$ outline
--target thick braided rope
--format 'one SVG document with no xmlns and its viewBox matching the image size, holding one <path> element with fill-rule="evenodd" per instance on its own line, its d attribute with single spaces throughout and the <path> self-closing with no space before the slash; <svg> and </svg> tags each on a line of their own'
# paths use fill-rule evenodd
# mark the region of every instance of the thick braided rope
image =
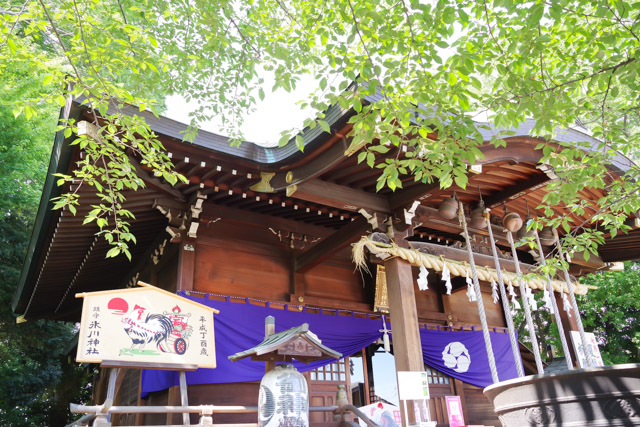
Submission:
<svg viewBox="0 0 640 427">
<path fill-rule="evenodd" d="M 551 279 L 548 273 L 546 273 L 546 277 L 550 294 L 550 298 L 554 313 L 555 320 L 558 327 L 558 331 L 565 356 L 566 365 L 569 370 L 573 370 L 573 362 L 570 353 L 565 333 L 556 300 L 553 294 L 553 288 L 551 283 Z M 546 262 L 537 230 L 534 229 L 534 234 L 538 248 L 541 260 L 540 262 L 542 266 L 546 266 Z"/>
<path fill-rule="evenodd" d="M 499 380 L 494 354 L 490 337 L 486 315 L 477 272 L 475 267 L 475 263 L 472 250 L 462 203 L 458 201 L 459 205 L 459 217 L 463 227 L 464 235 L 471 268 L 474 290 L 476 297 L 476 301 L 480 318 L 485 345 L 492 378 L 494 384 L 500 381 Z"/>
<path fill-rule="evenodd" d="M 544 370 L 542 362 L 534 324 L 531 315 L 531 310 L 527 297 L 525 285 L 522 279 L 516 250 L 511 231 L 507 231 L 507 235 L 511 248 L 517 272 L 522 303 L 523 308 L 525 313 L 525 317 L 528 329 L 535 361 L 538 372 L 538 374 L 543 374 Z"/>
<path fill-rule="evenodd" d="M 573 288 L 574 287 L 567 270 L 563 267 L 563 271 L 569 294 L 571 305 L 576 321 L 580 338 L 586 357 L 587 367 L 595 367 L 596 365 L 591 351 L 591 347 L 588 343 L 577 304 Z M 557 237 L 557 233 L 554 229 L 554 236 L 556 239 L 556 244 L 560 257 L 564 259 L 564 253 L 561 245 Z"/>
<path fill-rule="evenodd" d="M 462 263 L 444 259 L 434 255 L 424 253 L 414 249 L 404 248 L 400 247 L 395 244 L 386 244 L 370 240 L 369 236 L 364 236 L 361 240 L 353 245 L 353 260 L 357 267 L 367 271 L 366 261 L 364 251 L 365 246 L 372 253 L 376 255 L 386 254 L 386 255 L 399 257 L 413 265 L 418 267 L 423 266 L 428 269 L 440 272 L 446 264 L 452 276 L 465 277 L 471 274 L 470 266 Z M 496 271 L 488 268 L 482 268 L 477 270 L 479 280 L 489 282 L 499 280 Z M 508 285 L 517 286 L 519 282 L 518 274 L 509 272 L 502 270 L 503 282 Z M 538 276 L 533 276 L 528 280 L 527 285 L 533 289 L 545 289 L 545 283 L 543 279 Z M 552 282 L 555 292 L 565 292 L 566 284 L 562 281 L 553 280 Z M 580 286 L 575 290 L 577 294 L 587 294 L 587 287 Z"/>
<path fill-rule="evenodd" d="M 517 371 L 519 377 L 523 377 L 524 373 L 519 350 L 519 346 L 515 334 L 515 330 L 508 298 L 506 292 L 496 248 L 491 225 L 487 219 L 489 236 L 495 265 L 496 272 L 498 277 L 498 283 L 502 302 L 503 310 L 505 315 L 513 356 Z"/>
</svg>

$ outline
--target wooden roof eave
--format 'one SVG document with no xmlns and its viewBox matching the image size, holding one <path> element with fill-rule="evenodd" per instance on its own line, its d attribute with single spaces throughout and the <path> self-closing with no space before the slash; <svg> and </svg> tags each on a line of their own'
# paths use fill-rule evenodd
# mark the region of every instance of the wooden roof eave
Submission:
<svg viewBox="0 0 640 427">
<path fill-rule="evenodd" d="M 34 289 L 29 285 L 34 283 L 33 277 L 41 260 L 38 258 L 45 248 L 50 229 L 54 219 L 60 216 L 61 211 L 53 211 L 53 205 L 51 199 L 61 194 L 60 187 L 56 184 L 57 178 L 53 175 L 58 172 L 62 172 L 67 170 L 70 162 L 73 149 L 70 145 L 70 141 L 64 137 L 64 133 L 61 129 L 54 136 L 52 152 L 40 201 L 20 278 L 11 303 L 12 311 L 17 314 L 23 314 L 28 304 L 30 296 Z M 75 103 L 71 98 L 67 98 L 65 106 L 61 108 L 58 123 L 62 123 L 79 117 L 80 111 Z"/>
</svg>

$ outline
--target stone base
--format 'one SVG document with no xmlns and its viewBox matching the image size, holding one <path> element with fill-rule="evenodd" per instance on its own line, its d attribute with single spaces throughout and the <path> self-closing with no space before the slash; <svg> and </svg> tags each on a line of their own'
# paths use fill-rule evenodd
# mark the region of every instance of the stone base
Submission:
<svg viewBox="0 0 640 427">
<path fill-rule="evenodd" d="M 625 364 L 595 368 L 581 369 L 558 374 L 529 376 L 497 383 L 484 389 L 484 394 L 493 404 L 495 411 L 504 427 L 543 426 L 640 426 L 640 364 Z"/>
</svg>

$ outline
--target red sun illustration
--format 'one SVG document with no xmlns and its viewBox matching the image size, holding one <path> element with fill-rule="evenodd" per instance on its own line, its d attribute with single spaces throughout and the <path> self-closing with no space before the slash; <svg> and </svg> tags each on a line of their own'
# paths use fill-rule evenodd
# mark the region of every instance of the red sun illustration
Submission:
<svg viewBox="0 0 640 427">
<path fill-rule="evenodd" d="M 108 303 L 107 309 L 112 310 L 113 315 L 114 314 L 119 315 L 124 315 L 128 310 L 128 304 L 124 299 L 120 298 L 112 298 Z"/>
</svg>

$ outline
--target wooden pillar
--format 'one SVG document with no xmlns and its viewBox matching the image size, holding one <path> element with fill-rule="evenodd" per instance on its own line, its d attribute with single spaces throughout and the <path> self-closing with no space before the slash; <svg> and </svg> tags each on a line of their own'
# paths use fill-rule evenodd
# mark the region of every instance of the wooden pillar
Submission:
<svg viewBox="0 0 640 427">
<path fill-rule="evenodd" d="M 384 262 L 386 274 L 387 287 L 396 371 L 423 371 L 424 367 L 415 298 L 411 265 L 402 259 L 396 257 Z M 407 402 L 408 419 L 405 419 L 405 413 L 401 409 L 403 426 L 416 424 L 413 402 Z M 400 240 L 395 241 L 401 245 Z"/>
<path fill-rule="evenodd" d="M 369 381 L 369 368 L 370 364 L 368 361 L 368 357 L 367 352 L 365 347 L 361 351 L 363 368 L 364 390 L 364 398 L 363 400 L 365 405 L 371 404 L 370 390 Z"/>
<path fill-rule="evenodd" d="M 578 331 L 575 313 L 571 312 L 571 317 L 569 317 L 567 313 L 563 308 L 562 297 L 560 293 L 554 292 L 554 297 L 555 297 L 563 328 L 567 341 L 567 346 L 569 350 L 575 368 L 579 367 L 577 355 L 575 353 L 574 347 L 572 344 L 572 340 L 570 331 Z"/>
<path fill-rule="evenodd" d="M 194 273 L 195 265 L 195 242 L 190 242 L 188 243 L 183 241 L 180 244 L 178 266 L 178 275 L 177 279 L 176 290 L 180 290 L 189 291 L 193 290 Z"/>
<path fill-rule="evenodd" d="M 181 406 L 181 394 L 179 386 L 172 386 L 168 389 L 167 396 L 167 406 Z M 166 415 L 166 425 L 174 425 L 179 423 L 182 417 L 182 414 L 168 413 Z"/>
</svg>

